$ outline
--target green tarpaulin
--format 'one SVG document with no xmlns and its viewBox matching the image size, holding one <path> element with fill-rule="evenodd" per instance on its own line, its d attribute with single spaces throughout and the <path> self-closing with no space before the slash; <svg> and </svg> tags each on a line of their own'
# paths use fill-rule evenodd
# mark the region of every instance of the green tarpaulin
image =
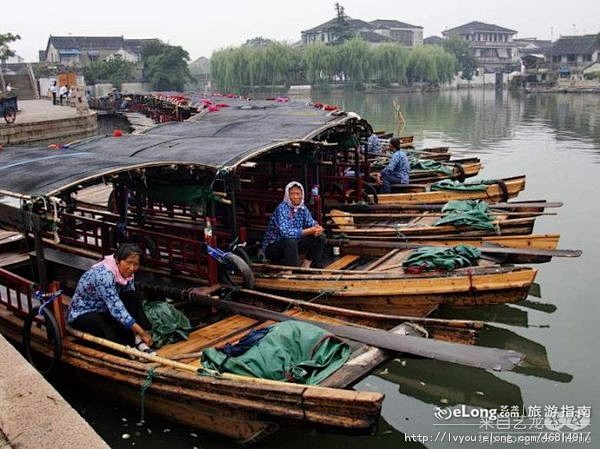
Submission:
<svg viewBox="0 0 600 449">
<path fill-rule="evenodd" d="M 450 271 L 457 268 L 461 268 L 476 265 L 481 253 L 477 248 L 469 245 L 459 245 L 450 248 L 436 247 L 421 247 L 416 250 L 407 258 L 403 264 L 403 268 L 417 268 L 424 271 L 437 270 L 435 269 Z"/>
<path fill-rule="evenodd" d="M 411 159 L 410 162 L 410 171 L 418 171 L 438 172 L 443 173 L 446 175 L 452 175 L 453 170 L 439 162 L 433 160 Z"/>
<path fill-rule="evenodd" d="M 186 316 L 172 305 L 162 301 L 154 301 L 144 303 L 144 310 L 152 326 L 152 338 L 154 341 L 154 348 L 159 348 L 166 344 L 189 338 L 187 337 L 192 328 L 190 322 Z"/>
<path fill-rule="evenodd" d="M 495 180 L 486 180 L 466 182 L 461 182 L 454 180 L 455 181 L 446 179 L 437 182 L 430 185 L 430 190 L 434 191 L 443 190 L 466 191 L 485 191 L 489 185 L 499 182 Z"/>
<path fill-rule="evenodd" d="M 203 351 L 202 364 L 207 369 L 266 379 L 294 382 L 304 384 L 316 385 L 328 377 L 343 365 L 348 359 L 350 355 L 350 347 L 335 336 L 312 324 L 294 321 L 286 321 L 272 325 L 267 335 L 243 354 L 236 357 L 230 357 L 220 350 L 215 348 L 210 348 Z"/>
<path fill-rule="evenodd" d="M 471 228 L 492 231 L 496 230 L 493 217 L 487 203 L 480 200 L 468 200 L 464 201 L 458 200 L 450 201 L 441 209 L 444 216 L 435 222 L 433 226 L 451 225 L 458 226 L 467 226 Z"/>
</svg>

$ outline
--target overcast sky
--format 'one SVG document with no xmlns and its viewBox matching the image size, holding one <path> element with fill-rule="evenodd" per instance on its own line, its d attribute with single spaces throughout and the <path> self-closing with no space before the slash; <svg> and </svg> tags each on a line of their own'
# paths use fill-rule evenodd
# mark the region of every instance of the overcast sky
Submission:
<svg viewBox="0 0 600 449">
<path fill-rule="evenodd" d="M 4 0 L 0 22 L 0 33 L 11 32 L 21 35 L 21 40 L 12 45 L 19 55 L 30 61 L 38 61 L 38 49 L 45 49 L 49 35 L 64 36 L 123 36 L 127 38 L 158 38 L 172 45 L 179 45 L 189 52 L 192 60 L 202 56 L 209 56 L 215 49 L 242 44 L 248 39 L 259 36 L 292 42 L 300 39 L 300 31 L 311 28 L 334 17 L 334 0 L 224 0 L 206 1 L 108 0 L 91 2 L 67 0 L 57 2 L 22 0 Z M 388 0 L 346 0 L 341 2 L 348 16 L 368 21 L 376 19 L 393 19 L 424 27 L 424 36 L 439 35 L 444 29 L 451 28 L 476 20 L 495 24 L 518 31 L 518 37 L 557 38 L 561 35 L 587 34 L 600 32 L 600 0 L 503 0 L 499 1 L 471 0 L 424 0 L 410 1 Z"/>
</svg>

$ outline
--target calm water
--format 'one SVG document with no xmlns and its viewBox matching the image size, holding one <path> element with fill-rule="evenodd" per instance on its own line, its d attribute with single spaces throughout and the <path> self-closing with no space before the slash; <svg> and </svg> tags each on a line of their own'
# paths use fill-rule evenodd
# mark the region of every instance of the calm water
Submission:
<svg viewBox="0 0 600 449">
<path fill-rule="evenodd" d="M 279 432 L 255 447 L 321 448 L 478 447 L 482 444 L 448 442 L 448 438 L 477 435 L 478 419 L 454 418 L 449 421 L 435 419 L 433 405 L 480 407 L 499 407 L 505 405 L 540 406 L 543 416 L 546 406 L 589 406 L 592 410 L 591 425 L 584 430 L 591 431 L 592 444 L 574 444 L 580 447 L 596 447 L 600 438 L 600 424 L 594 414 L 600 407 L 598 396 L 600 369 L 596 344 L 600 341 L 597 261 L 600 256 L 598 224 L 600 220 L 598 193 L 600 189 L 600 96 L 570 94 L 514 96 L 507 92 L 481 91 L 461 91 L 421 94 L 396 94 L 314 93 L 313 98 L 359 112 L 379 129 L 396 130 L 392 99 L 398 100 L 407 122 L 403 134 L 415 136 L 416 146 L 450 145 L 458 155 L 466 154 L 479 156 L 484 164 L 481 178 L 504 177 L 527 173 L 527 187 L 520 199 L 545 199 L 565 202 L 557 216 L 539 217 L 535 233 L 561 233 L 560 248 L 582 248 L 585 254 L 578 259 L 555 258 L 551 263 L 539 265 L 539 293 L 520 304 L 463 311 L 453 316 L 485 320 L 488 324 L 480 344 L 519 350 L 528 354 L 528 366 L 516 372 L 496 373 L 439 362 L 399 358 L 388 363 L 358 385 L 358 389 L 383 391 L 386 395 L 378 435 L 371 437 L 351 437 L 288 429 Z M 140 412 L 130 409 L 125 410 L 83 391 L 59 386 L 63 393 L 113 448 L 226 448 L 234 445 L 222 439 L 150 417 L 144 427 L 134 426 Z M 435 437 L 438 431 L 446 432 L 445 442 L 406 443 L 405 433 Z M 517 436 L 518 423 L 514 420 L 497 421 L 494 432 L 503 431 Z M 535 447 L 564 447 L 570 444 L 544 444 L 531 444 Z M 126 440 L 120 438 L 124 432 L 132 436 Z M 516 447 L 499 443 L 494 447 Z"/>
</svg>

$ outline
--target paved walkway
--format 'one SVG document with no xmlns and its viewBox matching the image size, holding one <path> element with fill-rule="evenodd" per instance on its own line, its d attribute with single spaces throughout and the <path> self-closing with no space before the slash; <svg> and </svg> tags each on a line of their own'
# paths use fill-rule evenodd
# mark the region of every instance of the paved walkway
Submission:
<svg viewBox="0 0 600 449">
<path fill-rule="evenodd" d="M 74 107 L 68 106 L 53 106 L 51 101 L 47 100 L 24 100 L 18 102 L 19 111 L 15 123 L 38 122 L 49 120 L 79 117 L 79 115 Z"/>
<path fill-rule="evenodd" d="M 0 449 L 47 449 L 68 448 L 109 449 L 109 447 L 84 420 L 35 369 L 25 361 L 12 345 L 0 334 Z"/>
</svg>

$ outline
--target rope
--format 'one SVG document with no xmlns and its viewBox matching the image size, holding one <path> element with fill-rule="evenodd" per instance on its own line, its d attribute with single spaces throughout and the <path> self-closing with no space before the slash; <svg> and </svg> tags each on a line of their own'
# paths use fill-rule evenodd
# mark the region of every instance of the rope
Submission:
<svg viewBox="0 0 600 449">
<path fill-rule="evenodd" d="M 140 422 L 144 422 L 145 416 L 145 394 L 147 390 L 151 385 L 154 379 L 156 367 L 148 367 L 146 378 L 144 382 L 141 387 L 140 394 Z"/>
</svg>

